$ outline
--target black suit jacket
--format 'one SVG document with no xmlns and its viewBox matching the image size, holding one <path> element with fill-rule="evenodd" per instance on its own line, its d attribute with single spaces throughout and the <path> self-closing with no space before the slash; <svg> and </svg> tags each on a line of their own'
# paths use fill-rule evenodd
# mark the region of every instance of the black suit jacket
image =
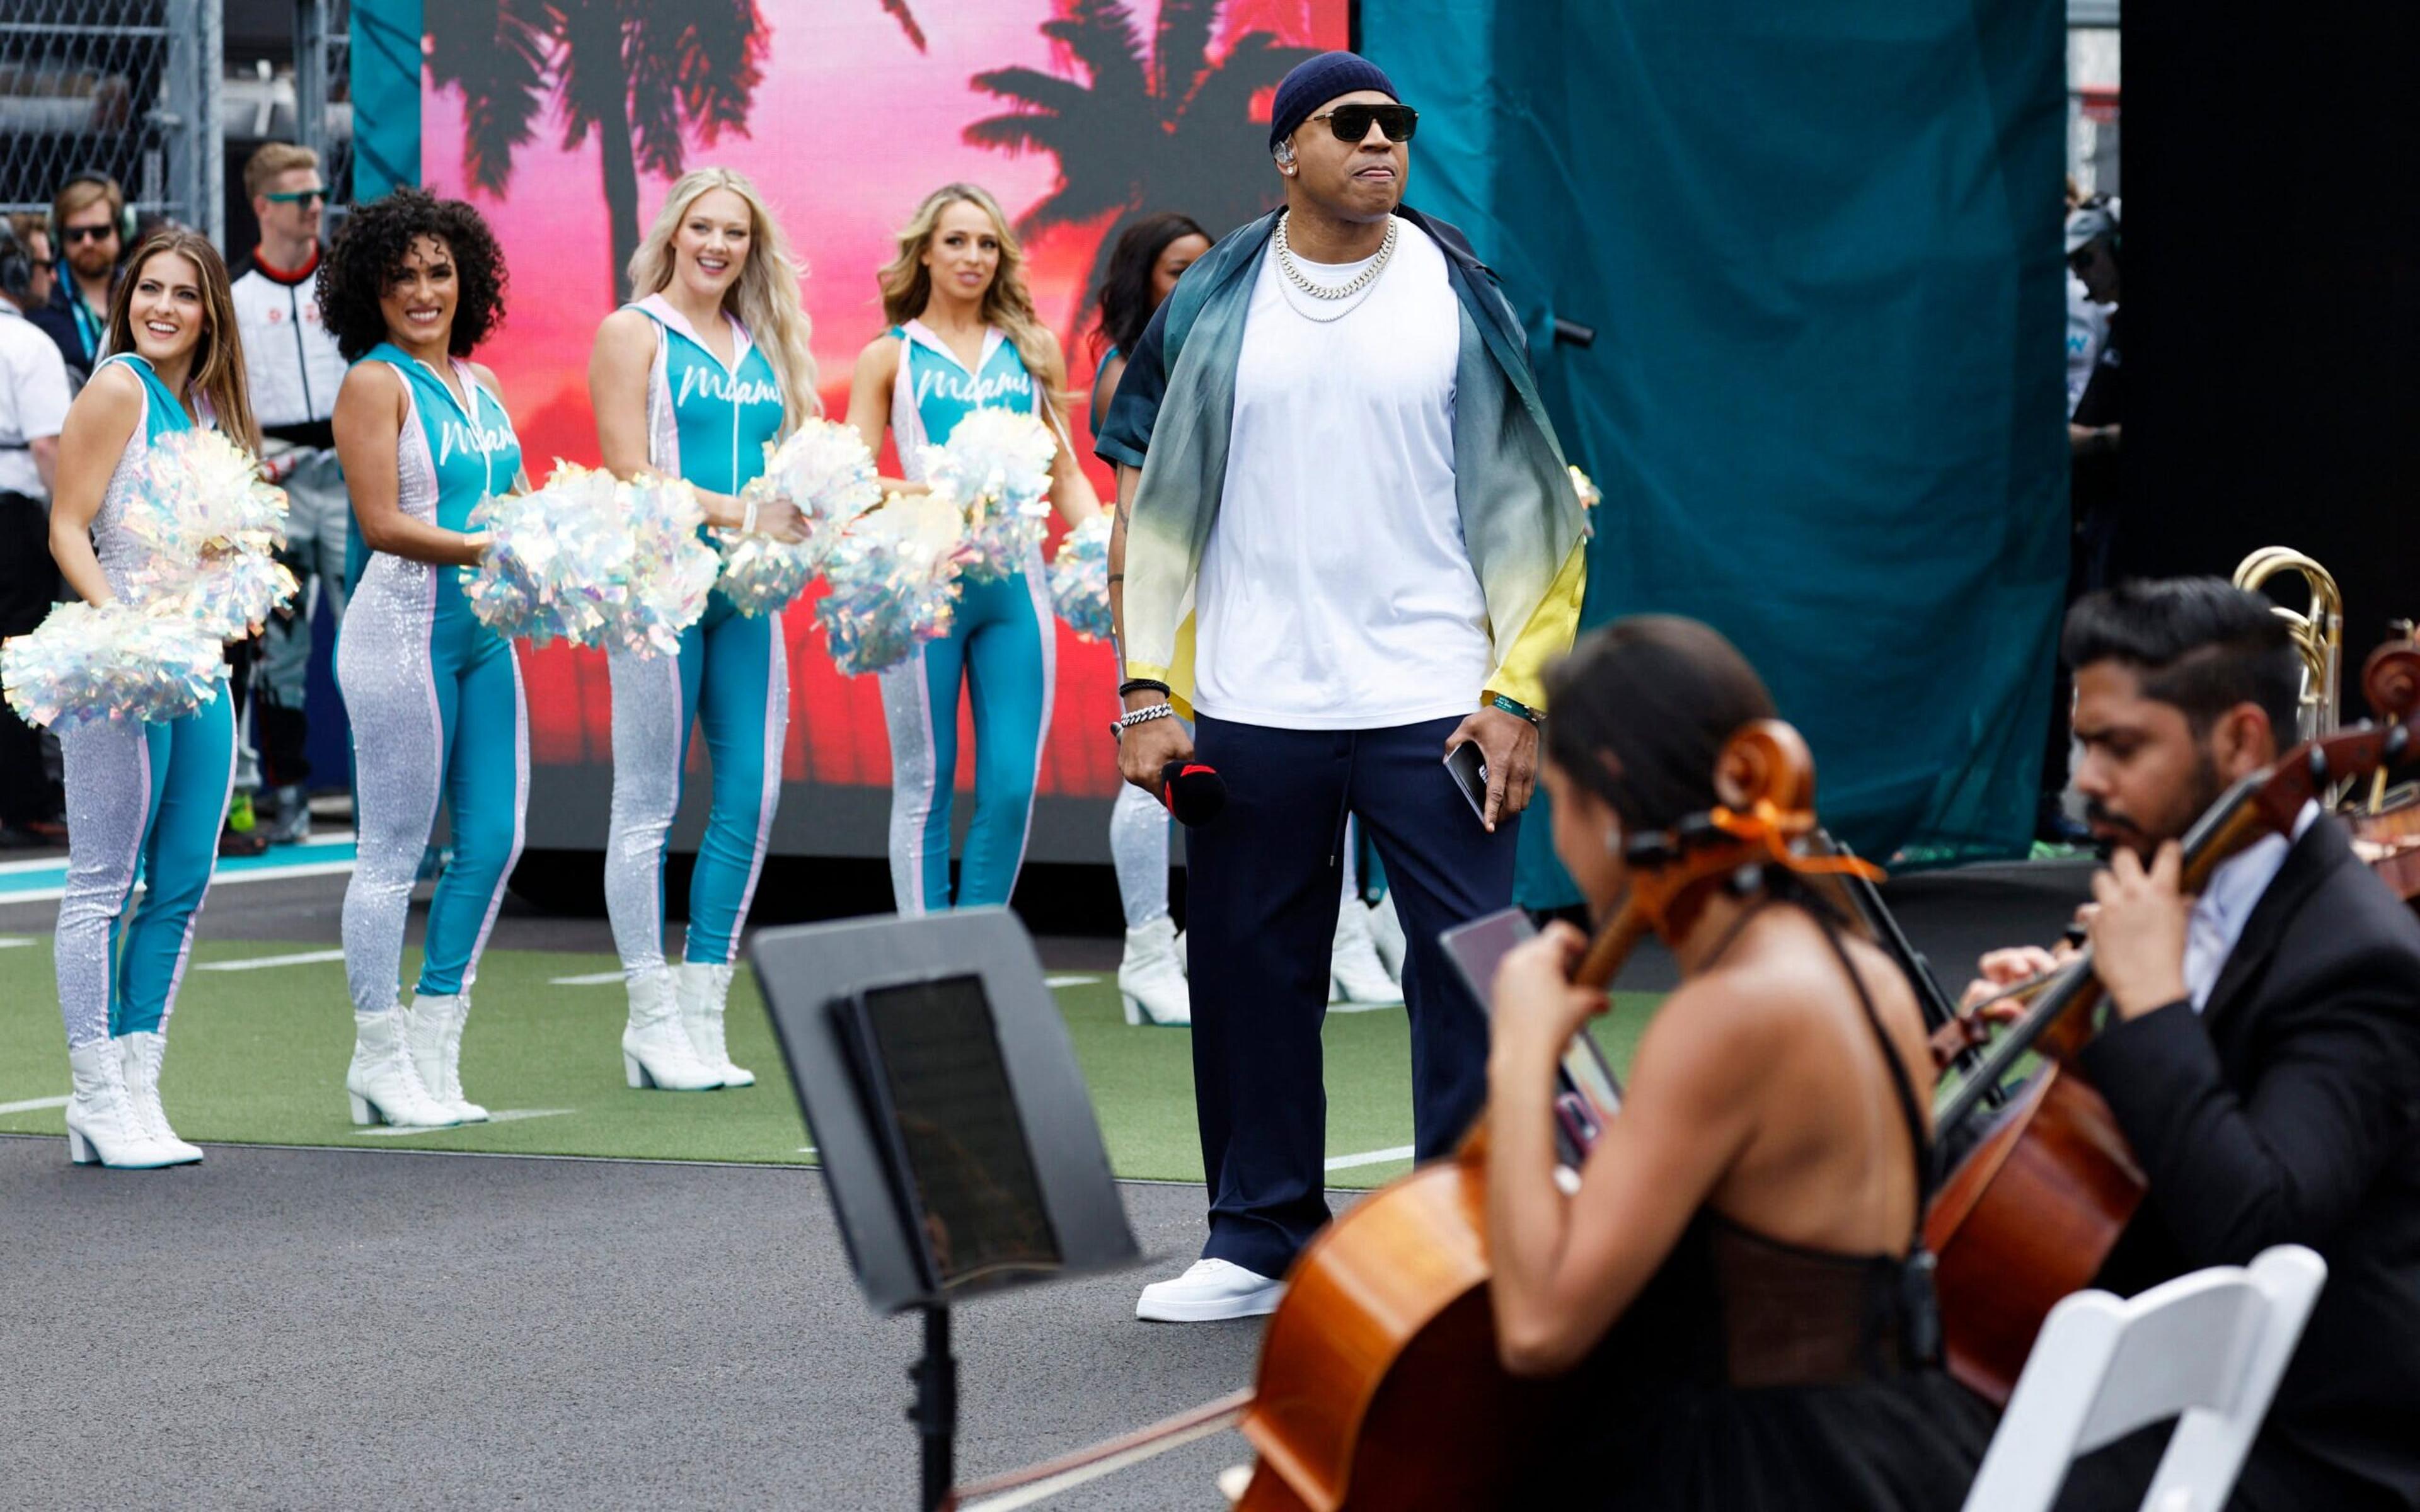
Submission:
<svg viewBox="0 0 2420 1512">
<path fill-rule="evenodd" d="M 2268 1419 L 2255 1460 L 2312 1461 L 2382 1491 L 2384 1504 L 2420 1508 L 2420 922 L 2354 855 L 2335 820 L 2321 818 L 2296 842 L 2247 920 L 2201 1014 L 2180 1002 L 2105 1029 L 2082 1056 L 2081 1069 L 2109 1103 L 2149 1178 L 2148 1199 L 2106 1265 L 2100 1284 L 2124 1296 L 2204 1266 L 2244 1263 L 2272 1244 L 2301 1242 L 2323 1256 L 2330 1273 Z"/>
</svg>

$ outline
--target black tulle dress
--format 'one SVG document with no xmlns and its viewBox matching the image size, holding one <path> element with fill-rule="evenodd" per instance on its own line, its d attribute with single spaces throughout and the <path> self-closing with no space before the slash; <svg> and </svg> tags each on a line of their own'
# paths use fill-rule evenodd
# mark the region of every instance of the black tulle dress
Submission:
<svg viewBox="0 0 2420 1512">
<path fill-rule="evenodd" d="M 1906 1257 L 1822 1251 L 1778 1242 L 1702 1209 L 1654 1277 L 1572 1380 L 1572 1444 L 1590 1470 L 1577 1487 L 1563 1467 L 1544 1504 L 1741 1512 L 1957 1512 L 1994 1427 L 1994 1413 L 1938 1367 L 1938 1319 L 1919 1227 Z M 1911 1087 L 1854 968 L 1849 972 L 1889 1068 L 1916 1157 L 1919 1192 L 1929 1191 L 1927 1142 Z"/>
</svg>

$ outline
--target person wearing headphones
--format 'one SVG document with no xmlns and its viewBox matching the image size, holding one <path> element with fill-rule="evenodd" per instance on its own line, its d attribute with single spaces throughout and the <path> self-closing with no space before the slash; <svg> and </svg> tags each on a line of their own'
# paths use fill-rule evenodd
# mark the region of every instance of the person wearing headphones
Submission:
<svg viewBox="0 0 2420 1512">
<path fill-rule="evenodd" d="M 51 341 L 26 319 L 24 311 L 39 304 L 37 259 L 9 223 L 0 220 L 0 637 L 23 636 L 40 625 L 54 599 L 59 577 L 48 547 L 49 496 L 58 460 L 58 440 L 70 398 L 64 361 Z M 0 712 L 0 849 L 55 844 L 64 840 L 63 797 L 47 776 L 41 733 L 8 710 Z"/>
<path fill-rule="evenodd" d="M 48 301 L 28 317 L 54 342 L 77 388 L 93 370 L 106 345 L 104 336 L 109 301 L 132 226 L 124 194 L 115 178 L 89 169 L 71 176 L 57 191 L 52 206 L 53 244 L 67 271 L 57 279 Z"/>
</svg>

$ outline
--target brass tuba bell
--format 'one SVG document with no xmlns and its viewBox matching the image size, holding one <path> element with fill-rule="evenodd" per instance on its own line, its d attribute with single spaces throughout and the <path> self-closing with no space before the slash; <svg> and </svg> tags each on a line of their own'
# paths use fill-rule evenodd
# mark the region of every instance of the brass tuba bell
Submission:
<svg viewBox="0 0 2420 1512">
<path fill-rule="evenodd" d="M 2301 698 L 2300 737 L 2306 740 L 2332 734 L 2337 729 L 2343 635 L 2343 601 L 2335 579 L 2315 560 L 2288 547 L 2266 547 L 2252 553 L 2238 566 L 2231 580 L 2239 588 L 2259 592 L 2271 578 L 2288 571 L 2301 575 L 2309 592 L 2308 609 L 2302 611 L 2276 605 L 2273 610 L 2287 622 L 2304 666 Z"/>
</svg>

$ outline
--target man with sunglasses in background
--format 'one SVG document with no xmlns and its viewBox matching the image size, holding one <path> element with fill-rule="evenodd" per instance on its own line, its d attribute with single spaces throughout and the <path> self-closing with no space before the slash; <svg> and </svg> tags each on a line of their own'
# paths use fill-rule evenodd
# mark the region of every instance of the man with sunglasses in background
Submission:
<svg viewBox="0 0 2420 1512">
<path fill-rule="evenodd" d="M 1572 644 L 1584 579 L 1581 507 L 1535 389 L 1517 316 L 1458 230 L 1401 205 L 1417 116 L 1376 66 L 1348 52 L 1301 63 L 1278 86 L 1268 143 L 1286 207 L 1229 235 L 1186 272 L 1133 352 L 1097 443 L 1120 478 L 1109 577 L 1124 668 L 1121 772 L 1155 794 L 1170 763 L 1191 761 L 1218 770 L 1230 795 L 1223 813 L 1187 838 L 1196 1102 L 1211 1211 L 1202 1259 L 1181 1276 L 1144 1288 L 1139 1318 L 1198 1322 L 1271 1312 L 1295 1255 L 1326 1219 L 1321 1034 L 1340 899 L 1339 847 L 1348 813 L 1376 841 L 1409 941 L 1403 984 L 1411 1026 L 1417 1156 L 1448 1154 L 1481 1106 L 1488 1048 L 1485 1018 L 1451 986 L 1439 932 L 1511 904 L 1518 816 L 1533 788 L 1543 666 Z M 1466 799 L 1444 758 L 1468 745 L 1483 759 L 1484 785 Z M 1194 740 L 1173 716 L 1188 701 L 1199 723 Z"/>
<path fill-rule="evenodd" d="M 259 760 L 238 777 L 239 787 L 269 786 L 272 803 L 259 833 L 279 842 L 300 841 L 309 834 L 306 681 L 312 645 L 311 613 L 322 600 L 335 616 L 344 609 L 349 503 L 334 446 L 331 419 L 347 363 L 322 322 L 316 290 L 326 194 L 317 153 L 307 147 L 270 142 L 247 162 L 243 180 L 261 231 L 257 249 L 237 270 L 232 290 L 256 415 L 263 432 L 266 471 L 287 490 L 289 512 L 285 560 L 302 586 L 291 609 L 265 625 L 258 647 L 256 717 L 247 723 L 246 753 L 256 748 Z"/>
<path fill-rule="evenodd" d="M 28 317 L 53 340 L 65 361 L 72 386 L 79 388 L 101 357 L 110 300 L 119 265 L 128 249 L 124 243 L 125 200 L 117 182 L 105 175 L 87 172 L 69 177 L 53 199 L 54 255 L 65 264 L 64 276 L 56 277 L 49 301 Z"/>
</svg>

